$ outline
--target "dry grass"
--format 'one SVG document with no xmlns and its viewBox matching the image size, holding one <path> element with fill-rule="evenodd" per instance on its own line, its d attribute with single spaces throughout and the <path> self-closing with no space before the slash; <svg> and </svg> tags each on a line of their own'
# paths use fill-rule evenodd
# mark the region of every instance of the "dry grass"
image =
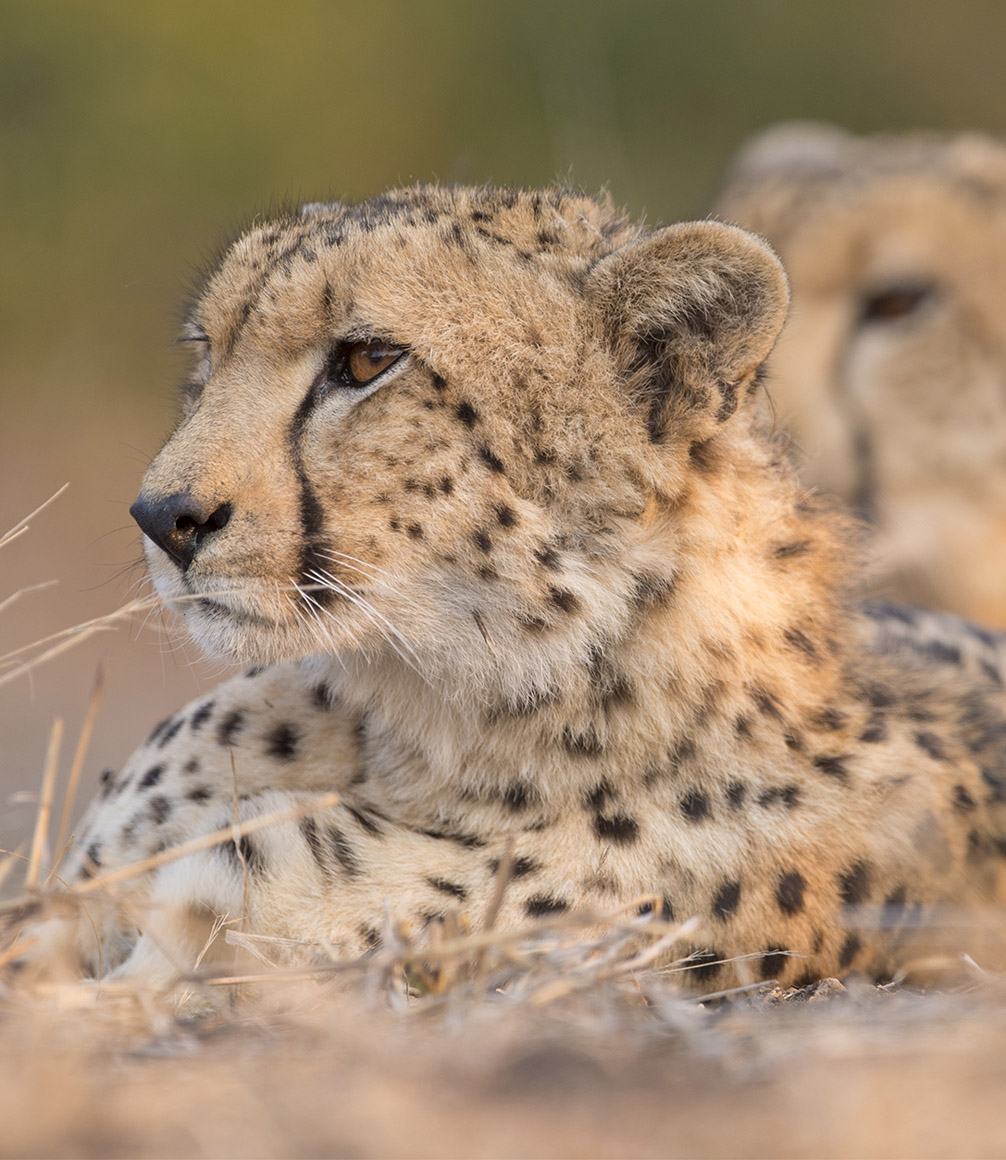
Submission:
<svg viewBox="0 0 1006 1160">
<path fill-rule="evenodd" d="M 25 918 L 51 907 L 75 905 L 154 865 L 149 861 L 69 887 L 58 880 L 78 781 L 102 690 L 99 676 L 59 801 L 60 725 L 52 729 L 33 835 L 23 848 L 0 857 L 7 937 L 0 950 L 0 1156 L 386 1157 L 859 1156 L 896 1157 L 1000 1156 L 1006 1149 L 999 1103 L 1006 1073 L 1006 977 L 951 954 L 929 967 L 964 966 L 926 992 L 833 983 L 785 995 L 768 983 L 726 996 L 683 997 L 676 985 L 687 965 L 673 956 L 691 925 L 636 915 L 636 904 L 605 914 L 580 914 L 504 934 L 492 925 L 509 873 L 502 865 L 497 896 L 486 915 L 454 916 L 428 946 L 388 921 L 380 949 L 362 958 L 341 958 L 332 948 L 248 935 L 236 922 L 221 934 L 235 949 L 235 971 L 181 970 L 174 986 L 156 994 L 118 984 L 26 985 L 16 972 L 17 934 Z M 131 606 L 0 660 L 0 680 L 35 670 L 49 656 L 136 614 Z M 200 846 L 226 841 L 279 818 L 264 818 L 202 838 Z M 191 844 L 157 855 L 157 864 L 186 853 Z M 1006 924 L 993 915 L 989 926 L 1001 942 Z"/>
</svg>

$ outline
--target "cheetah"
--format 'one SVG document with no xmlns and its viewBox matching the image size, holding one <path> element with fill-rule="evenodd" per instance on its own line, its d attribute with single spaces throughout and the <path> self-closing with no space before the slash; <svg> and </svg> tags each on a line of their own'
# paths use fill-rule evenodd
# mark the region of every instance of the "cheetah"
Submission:
<svg viewBox="0 0 1006 1160">
<path fill-rule="evenodd" d="M 157 590 L 207 652 L 248 668 L 157 726 L 120 773 L 107 773 L 62 874 L 86 880 L 231 825 L 286 813 L 284 820 L 120 881 L 114 895 L 90 894 L 87 916 L 53 916 L 38 924 L 32 969 L 166 985 L 205 951 L 215 921 L 241 919 L 246 931 L 366 953 L 391 919 L 423 937 L 452 914 L 480 921 L 507 863 L 511 872 L 495 921 L 501 929 L 625 905 L 688 926 L 686 984 L 702 992 L 773 978 L 785 985 L 856 971 L 890 978 L 919 925 L 941 905 L 979 906 L 997 898 L 1006 843 L 1006 721 L 1002 639 L 950 617 L 855 601 L 854 526 L 800 484 L 764 411 L 761 370 L 787 314 L 787 277 L 769 246 L 739 228 L 711 221 L 645 229 L 604 201 L 568 191 L 412 186 L 356 205 L 316 204 L 251 230 L 230 247 L 193 308 L 182 337 L 196 353 L 177 428 L 148 470 L 133 508 Z M 310 812 L 324 792 L 339 798 Z"/>
<path fill-rule="evenodd" d="M 794 308 L 773 358 L 772 381 L 780 412 L 806 453 L 805 479 L 852 504 L 875 528 L 875 589 L 918 603 L 942 607 L 999 626 L 1006 626 L 1006 327 L 1001 307 L 1006 287 L 1006 147 L 978 134 L 855 137 L 829 125 L 781 125 L 754 139 L 736 159 L 718 199 L 717 213 L 763 235 L 778 249 L 792 281 Z"/>
</svg>

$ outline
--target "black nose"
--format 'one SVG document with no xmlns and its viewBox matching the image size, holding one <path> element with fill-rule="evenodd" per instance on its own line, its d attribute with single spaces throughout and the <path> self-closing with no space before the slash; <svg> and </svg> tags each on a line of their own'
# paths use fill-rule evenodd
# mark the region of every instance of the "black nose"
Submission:
<svg viewBox="0 0 1006 1160">
<path fill-rule="evenodd" d="M 227 525 L 232 513 L 232 504 L 223 503 L 210 512 L 187 492 L 181 492 L 162 498 L 148 498 L 141 494 L 130 508 L 130 513 L 145 534 L 179 565 L 183 572 L 191 564 L 200 545 L 204 540 Z"/>
</svg>

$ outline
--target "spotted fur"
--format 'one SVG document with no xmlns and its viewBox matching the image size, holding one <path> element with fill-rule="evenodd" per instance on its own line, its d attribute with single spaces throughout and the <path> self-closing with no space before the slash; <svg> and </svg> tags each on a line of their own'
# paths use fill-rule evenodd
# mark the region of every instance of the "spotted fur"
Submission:
<svg viewBox="0 0 1006 1160">
<path fill-rule="evenodd" d="M 354 206 L 316 206 L 248 232 L 229 251 L 194 309 L 187 333 L 199 352 L 181 423 L 145 476 L 137 517 L 149 527 L 169 512 L 163 543 L 186 542 L 176 555 L 146 544 L 157 588 L 208 651 L 254 666 L 158 726 L 92 807 L 69 874 L 95 874 L 227 825 L 338 791 L 340 804 L 179 860 L 118 888 L 127 911 L 96 903 L 85 920 L 55 920 L 42 944 L 51 963 L 58 941 L 78 971 L 97 971 L 96 922 L 105 971 L 162 982 L 200 953 L 215 915 L 241 920 L 249 931 L 366 950 L 389 914 L 420 931 L 456 909 L 481 922 L 505 860 L 512 873 L 496 922 L 505 926 L 657 896 L 664 920 L 700 919 L 687 947 L 689 983 L 702 990 L 773 976 L 786 983 L 856 970 L 893 971 L 919 914 L 942 902 L 979 903 L 995 896 L 1006 840 L 1006 745 L 1000 641 L 954 621 L 851 601 L 847 526 L 803 489 L 760 416 L 759 373 L 787 310 L 787 281 L 769 248 L 742 230 L 710 222 L 652 230 L 631 224 L 607 204 L 564 192 L 415 187 Z M 372 391 L 340 388 L 329 373 L 333 346 L 373 338 L 407 351 Z"/>
</svg>

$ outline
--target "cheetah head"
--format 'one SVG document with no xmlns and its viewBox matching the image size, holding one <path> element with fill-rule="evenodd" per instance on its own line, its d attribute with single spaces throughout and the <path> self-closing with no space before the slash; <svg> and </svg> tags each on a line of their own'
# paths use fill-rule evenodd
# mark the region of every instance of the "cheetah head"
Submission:
<svg viewBox="0 0 1006 1160">
<path fill-rule="evenodd" d="M 416 187 L 354 206 L 316 205 L 251 231 L 232 245 L 193 309 L 184 337 L 198 354 L 178 427 L 149 469 L 132 512 L 145 534 L 148 564 L 162 599 L 182 613 L 197 641 L 212 654 L 255 664 L 322 654 L 389 654 L 454 673 L 472 654 L 513 657 L 531 668 L 561 641 L 575 651 L 600 626 L 616 631 L 633 582 L 624 561 L 651 553 L 653 497 L 673 497 L 687 486 L 689 449 L 742 421 L 745 396 L 783 321 L 788 293 L 780 264 L 765 245 L 740 229 L 710 222 L 650 230 L 632 225 L 602 202 L 564 192 Z"/>
</svg>

